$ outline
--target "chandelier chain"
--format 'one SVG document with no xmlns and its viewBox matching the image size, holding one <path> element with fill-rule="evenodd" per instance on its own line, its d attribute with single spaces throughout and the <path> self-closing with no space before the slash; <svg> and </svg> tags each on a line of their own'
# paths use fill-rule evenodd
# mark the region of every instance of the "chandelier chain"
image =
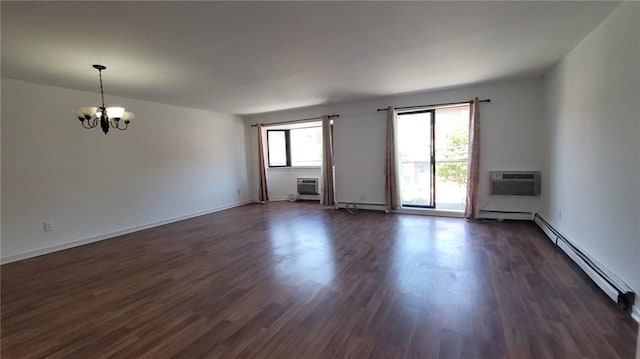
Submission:
<svg viewBox="0 0 640 359">
<path fill-rule="evenodd" d="M 104 97 L 103 88 L 103 84 L 101 71 L 103 70 L 99 69 L 100 87 L 102 102 L 102 106 L 103 110 L 107 109 L 105 107 Z"/>
</svg>

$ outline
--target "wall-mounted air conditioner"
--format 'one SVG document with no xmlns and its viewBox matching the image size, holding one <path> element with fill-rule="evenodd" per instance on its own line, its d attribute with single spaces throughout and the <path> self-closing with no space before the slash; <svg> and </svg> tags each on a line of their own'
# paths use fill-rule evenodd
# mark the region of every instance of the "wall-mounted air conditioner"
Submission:
<svg viewBox="0 0 640 359">
<path fill-rule="evenodd" d="M 490 175 L 491 195 L 506 195 L 529 196 L 540 196 L 540 171 L 490 171 Z"/>
<path fill-rule="evenodd" d="M 318 191 L 318 178 L 305 178 L 297 177 L 297 192 L 302 195 L 315 195 L 319 194 Z"/>
</svg>

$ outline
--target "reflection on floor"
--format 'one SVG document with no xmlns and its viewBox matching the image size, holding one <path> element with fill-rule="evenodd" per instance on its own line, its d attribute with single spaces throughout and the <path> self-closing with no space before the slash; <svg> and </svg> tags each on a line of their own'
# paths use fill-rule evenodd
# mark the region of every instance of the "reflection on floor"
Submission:
<svg viewBox="0 0 640 359">
<path fill-rule="evenodd" d="M 280 202 L 263 205 L 249 205 L 2 266 L 2 357 L 136 357 L 143 356 L 299 358 L 546 358 L 633 358 L 637 325 L 593 285 L 568 258 L 559 252 L 531 222 L 477 224 L 455 219 L 361 211 L 356 215 L 324 208 L 317 204 Z"/>
</svg>

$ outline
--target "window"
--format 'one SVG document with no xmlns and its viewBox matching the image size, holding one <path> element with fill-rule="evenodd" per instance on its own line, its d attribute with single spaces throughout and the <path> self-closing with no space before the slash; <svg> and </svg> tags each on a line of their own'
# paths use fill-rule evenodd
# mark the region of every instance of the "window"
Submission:
<svg viewBox="0 0 640 359">
<path fill-rule="evenodd" d="M 311 167 L 320 166 L 322 161 L 322 127 L 314 125 L 313 127 L 278 129 L 267 130 L 268 163 L 270 167 Z"/>
</svg>

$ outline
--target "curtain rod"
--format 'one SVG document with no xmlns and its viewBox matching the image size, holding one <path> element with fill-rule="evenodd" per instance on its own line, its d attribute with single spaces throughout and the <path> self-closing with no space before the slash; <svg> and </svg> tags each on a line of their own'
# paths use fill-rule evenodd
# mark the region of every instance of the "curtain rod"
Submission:
<svg viewBox="0 0 640 359">
<path fill-rule="evenodd" d="M 264 124 L 262 125 L 267 126 L 282 124 L 285 124 L 301 122 L 305 122 L 313 120 L 318 120 L 322 119 L 322 116 L 318 117 L 308 118 L 303 119 L 287 121 L 276 122 Z M 328 118 L 340 117 L 340 115 L 338 114 L 331 114 L 333 115 L 328 115 Z M 250 127 L 254 127 L 258 126 L 258 124 L 254 124 Z"/>
<path fill-rule="evenodd" d="M 471 101 L 453 102 L 445 103 L 441 103 L 425 105 L 410 106 L 400 107 L 394 108 L 397 109 L 412 109 L 417 108 L 432 107 L 445 106 L 463 104 L 470 103 L 474 101 L 472 99 Z M 489 99 L 485 99 L 483 100 L 479 100 L 479 102 L 491 102 L 491 100 Z M 381 109 L 377 109 L 377 111 L 387 111 L 387 108 L 383 108 Z"/>
</svg>

